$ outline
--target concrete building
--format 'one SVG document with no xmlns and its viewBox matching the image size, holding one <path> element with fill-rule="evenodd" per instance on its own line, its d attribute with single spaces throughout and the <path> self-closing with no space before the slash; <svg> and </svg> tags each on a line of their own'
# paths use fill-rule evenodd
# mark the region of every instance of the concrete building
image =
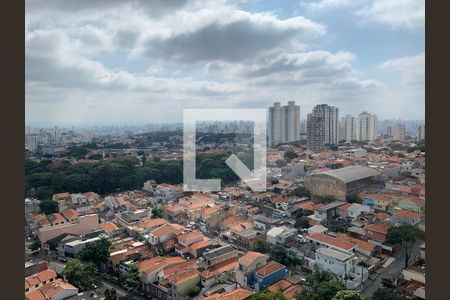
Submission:
<svg viewBox="0 0 450 300">
<path fill-rule="evenodd" d="M 405 124 L 395 124 L 392 128 L 392 136 L 394 140 L 403 141 L 405 140 L 405 133 L 406 129 Z"/>
<path fill-rule="evenodd" d="M 420 141 L 425 139 L 425 124 L 423 124 L 419 126 L 418 129 L 418 140 Z"/>
<path fill-rule="evenodd" d="M 300 141 L 300 105 L 295 105 L 295 101 L 288 101 L 288 104 L 285 106 L 281 106 L 280 102 L 274 102 L 273 106 L 269 108 L 269 145 L 274 145 L 287 142 Z"/>
<path fill-rule="evenodd" d="M 316 261 L 316 265 L 319 270 L 324 270 L 329 271 L 338 276 L 342 278 L 349 275 L 353 272 L 356 262 L 356 255 L 353 253 L 347 253 L 343 252 L 330 248 L 321 247 L 316 250 L 315 257 Z"/>
<path fill-rule="evenodd" d="M 340 123 L 342 128 L 341 136 L 339 140 L 341 140 L 339 141 L 345 140 L 345 142 L 350 142 L 354 140 L 356 140 L 356 133 L 357 125 L 355 117 L 349 114 L 346 115 L 346 116 L 342 118 Z"/>
<path fill-rule="evenodd" d="M 362 112 L 359 116 L 357 123 L 356 136 L 358 141 L 373 141 L 378 137 L 377 126 L 378 126 L 377 119 L 376 115 L 373 115 L 367 112 Z"/>
<path fill-rule="evenodd" d="M 314 107 L 312 115 L 323 117 L 325 125 L 325 144 L 330 145 L 334 145 L 338 144 L 338 127 L 339 109 L 333 106 L 329 106 L 326 104 L 322 104 Z"/>
<path fill-rule="evenodd" d="M 38 229 L 38 233 L 37 233 L 39 240 L 43 243 L 60 235 L 65 233 L 77 235 L 83 235 L 93 231 L 99 228 L 99 219 L 97 214 L 91 214 L 89 215 L 81 216 L 74 222 L 64 222 L 57 225 L 55 224 L 51 224 Z"/>
<path fill-rule="evenodd" d="M 83 240 L 76 240 L 65 244 L 64 247 L 64 254 L 66 257 L 70 257 L 75 258 L 87 245 L 96 241 L 100 240 L 99 236 L 94 238 Z"/>
<path fill-rule="evenodd" d="M 325 147 L 325 125 L 322 117 L 315 116 L 311 114 L 308 114 L 307 119 L 307 146 L 310 150 L 317 151 L 323 150 Z"/>
<path fill-rule="evenodd" d="M 274 245 L 277 244 L 285 244 L 293 240 L 296 235 L 297 235 L 298 231 L 298 230 L 294 228 L 290 228 L 286 226 L 283 226 L 279 227 L 275 227 L 271 229 L 267 232 L 267 242 Z"/>
<path fill-rule="evenodd" d="M 377 170 L 370 168 L 358 166 L 351 166 L 334 170 L 310 174 L 304 177 L 304 182 L 305 186 L 311 193 L 311 197 L 314 199 L 322 197 L 333 197 L 338 200 L 346 201 L 347 196 L 352 196 L 365 191 L 377 191 L 383 188 L 384 184 L 375 178 L 381 173 Z"/>
</svg>

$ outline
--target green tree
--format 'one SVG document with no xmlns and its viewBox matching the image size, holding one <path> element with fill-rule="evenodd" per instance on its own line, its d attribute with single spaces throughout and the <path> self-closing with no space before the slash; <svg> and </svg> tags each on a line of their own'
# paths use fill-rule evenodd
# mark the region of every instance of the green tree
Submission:
<svg viewBox="0 0 450 300">
<path fill-rule="evenodd" d="M 51 200 L 45 200 L 40 202 L 39 207 L 41 212 L 47 215 L 54 213 L 57 213 L 59 210 L 58 206 L 58 202 Z"/>
<path fill-rule="evenodd" d="M 363 299 L 359 293 L 355 291 L 351 290 L 341 290 L 340 292 L 339 290 L 336 294 L 332 299 L 333 300 L 363 300 Z"/>
<path fill-rule="evenodd" d="M 284 158 L 290 161 L 291 160 L 297 158 L 299 156 L 295 151 L 291 150 L 287 150 L 284 154 Z"/>
<path fill-rule="evenodd" d="M 283 160 L 280 159 L 276 161 L 275 164 L 278 168 L 280 168 L 284 166 L 286 166 L 286 162 Z"/>
<path fill-rule="evenodd" d="M 153 208 L 151 212 L 152 212 L 152 217 L 157 218 L 162 218 L 163 216 L 163 210 L 160 208 L 154 207 L 156 208 Z"/>
<path fill-rule="evenodd" d="M 47 243 L 49 247 L 49 249 L 53 251 L 56 250 L 57 246 L 57 242 L 54 240 L 48 240 Z"/>
<path fill-rule="evenodd" d="M 199 295 L 201 291 L 201 289 L 197 286 L 192 287 L 189 291 L 188 289 L 187 296 L 189 296 L 191 298 L 193 298 Z"/>
<path fill-rule="evenodd" d="M 319 300 L 332 299 L 338 292 L 346 289 L 345 287 L 337 278 L 332 272 L 316 270 L 312 275 L 307 276 L 305 284 L 310 288 L 304 290 L 297 295 L 297 299 L 302 300 Z"/>
<path fill-rule="evenodd" d="M 34 251 L 38 250 L 41 246 L 41 242 L 38 240 L 34 240 L 30 246 L 30 250 Z"/>
<path fill-rule="evenodd" d="M 308 199 L 311 195 L 310 192 L 306 187 L 302 186 L 297 186 L 290 194 L 290 196 L 303 197 L 307 197 Z"/>
<path fill-rule="evenodd" d="M 116 289 L 112 288 L 107 288 L 104 293 L 105 295 L 105 299 L 108 300 L 116 300 L 117 298 L 117 293 Z"/>
<path fill-rule="evenodd" d="M 94 280 L 95 265 L 91 264 L 82 264 L 79 260 L 75 259 L 70 259 L 66 265 L 63 271 L 63 275 L 65 276 L 69 283 L 77 287 L 81 290 L 85 290 L 90 289 Z"/>
<path fill-rule="evenodd" d="M 404 296 L 399 293 L 397 293 L 392 289 L 384 288 L 380 288 L 374 292 L 372 296 L 372 300 L 401 300 L 406 299 Z"/>
<path fill-rule="evenodd" d="M 106 261 L 110 254 L 110 250 L 111 242 L 110 242 L 105 238 L 101 238 L 101 239 L 90 243 L 86 245 L 86 247 L 81 250 L 79 254 L 81 259 L 84 261 L 89 261 L 97 264 L 98 265 L 103 262 L 107 262 Z"/>
<path fill-rule="evenodd" d="M 411 254 L 412 248 L 415 242 L 419 239 L 424 239 L 424 232 L 416 226 L 411 225 L 407 224 L 404 224 L 399 226 L 390 227 L 388 231 L 387 238 L 388 242 L 394 244 L 401 244 L 405 252 L 405 268 L 408 267 Z"/>
<path fill-rule="evenodd" d="M 257 240 L 254 247 L 254 250 L 261 253 L 268 253 L 270 249 L 270 244 L 265 241 L 261 240 Z"/>
<path fill-rule="evenodd" d="M 309 221 L 303 216 L 298 218 L 297 218 L 295 222 L 295 228 L 299 229 L 308 228 L 310 227 Z"/>
<path fill-rule="evenodd" d="M 140 277 L 139 270 L 135 265 L 131 265 L 128 270 L 128 271 L 121 274 L 119 279 L 122 285 L 126 287 L 137 288 L 140 284 Z"/>
<path fill-rule="evenodd" d="M 348 196 L 346 200 L 347 200 L 348 203 L 357 203 L 362 204 L 362 199 L 359 197 L 355 195 L 353 196 Z"/>
<path fill-rule="evenodd" d="M 251 296 L 250 300 L 288 300 L 288 298 L 280 291 L 274 292 L 266 291 L 262 291 L 257 293 L 256 293 Z"/>
</svg>

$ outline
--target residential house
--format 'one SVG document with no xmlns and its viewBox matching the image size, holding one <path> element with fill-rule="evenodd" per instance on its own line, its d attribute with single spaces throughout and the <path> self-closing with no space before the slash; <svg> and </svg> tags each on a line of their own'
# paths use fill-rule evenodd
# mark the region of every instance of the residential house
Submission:
<svg viewBox="0 0 450 300">
<path fill-rule="evenodd" d="M 256 280 L 255 289 L 257 291 L 263 290 L 274 283 L 282 279 L 288 275 L 288 270 L 285 266 L 275 261 L 271 261 L 264 266 L 256 270 L 255 277 Z"/>
<path fill-rule="evenodd" d="M 364 227 L 365 231 L 365 235 L 368 240 L 373 242 L 374 240 L 376 244 L 386 242 L 387 238 L 388 228 L 389 230 L 389 225 L 384 223 L 374 223 L 372 224 L 367 225 Z"/>
<path fill-rule="evenodd" d="M 424 213 L 425 207 L 425 201 L 416 196 L 412 195 L 408 196 L 405 196 L 400 199 L 397 207 L 403 210 L 407 210 L 413 212 L 420 213 L 418 214 Z"/>
<path fill-rule="evenodd" d="M 171 239 L 175 238 L 179 235 L 185 232 L 187 232 L 190 230 L 180 225 L 168 223 L 161 226 L 160 227 L 153 230 L 149 233 L 149 240 L 150 244 L 155 245 L 161 244 Z"/>
<path fill-rule="evenodd" d="M 205 239 L 204 235 L 199 232 L 195 231 L 191 231 L 177 236 L 176 239 L 177 239 L 177 243 L 175 247 L 175 251 L 179 254 L 181 255 L 185 254 L 189 252 L 189 246 L 192 244 L 203 241 Z"/>
<path fill-rule="evenodd" d="M 29 276 L 25 278 L 25 293 L 39 289 L 43 286 L 48 283 L 50 283 L 55 281 L 57 276 L 56 272 L 50 269 L 45 269 L 45 270 Z"/>
<path fill-rule="evenodd" d="M 390 205 L 393 200 L 392 196 L 385 194 L 373 194 L 363 193 L 358 196 L 362 199 L 362 204 L 365 205 L 372 207 L 376 210 L 379 211 L 386 211 L 388 210 Z"/>
<path fill-rule="evenodd" d="M 236 258 L 238 256 L 238 252 L 233 246 L 229 245 L 225 245 L 218 248 L 207 251 L 204 252 L 202 257 L 200 258 L 199 263 L 200 268 L 205 269 L 206 269 L 219 263 L 228 260 L 232 258 Z"/>
<path fill-rule="evenodd" d="M 72 285 L 63 281 L 62 279 L 58 279 L 44 285 L 39 289 L 26 293 L 25 294 L 25 300 L 59 300 L 68 299 L 77 295 L 78 293 L 78 289 Z"/>
<path fill-rule="evenodd" d="M 331 248 L 326 248 L 322 247 L 317 249 L 315 253 L 316 266 L 319 270 L 323 270 L 331 272 L 341 278 L 344 278 L 350 275 L 353 271 L 356 264 L 356 257 L 354 253 L 348 253 L 336 250 Z"/>
<path fill-rule="evenodd" d="M 274 245 L 277 244 L 283 244 L 283 245 L 293 240 L 294 240 L 295 236 L 297 235 L 298 231 L 297 229 L 285 226 L 280 226 L 282 227 L 274 227 L 267 232 L 267 242 Z"/>
<path fill-rule="evenodd" d="M 295 284 L 290 281 L 286 279 L 281 279 L 280 281 L 276 282 L 268 287 L 268 291 L 272 292 L 276 292 L 281 291 L 284 295 L 286 297 L 289 299 L 295 299 L 297 293 L 300 293 L 303 289 L 300 284 Z"/>
<path fill-rule="evenodd" d="M 350 254 L 354 252 L 354 251 L 357 246 L 351 242 L 338 237 L 329 236 L 329 235 L 321 233 L 312 233 L 304 238 L 312 244 L 313 244 L 318 248 L 330 248 L 341 252 Z"/>
<path fill-rule="evenodd" d="M 252 288 L 256 280 L 255 274 L 256 270 L 267 264 L 268 256 L 258 252 L 249 251 L 238 260 L 239 265 L 236 271 L 236 281 L 241 287 L 248 288 Z"/>
<path fill-rule="evenodd" d="M 238 261 L 237 257 L 233 257 L 215 264 L 208 267 L 208 268 L 201 272 L 200 276 L 201 280 L 201 284 L 203 288 L 208 288 L 214 285 L 220 278 L 225 279 L 233 279 L 234 281 L 235 275 L 235 271 L 238 265 Z"/>
<path fill-rule="evenodd" d="M 252 296 L 253 292 L 250 291 L 243 288 L 237 288 L 233 290 L 220 293 L 215 293 L 211 295 L 204 298 L 202 299 L 205 300 L 243 300 L 248 299 Z"/>
<path fill-rule="evenodd" d="M 419 224 L 421 220 L 421 215 L 418 213 L 412 211 L 404 210 L 395 210 L 394 213 L 392 220 L 395 223 L 399 223 L 413 225 Z"/>
<path fill-rule="evenodd" d="M 348 217 L 353 220 L 356 220 L 359 216 L 360 214 L 365 213 L 373 213 L 374 211 L 375 210 L 371 207 L 367 205 L 357 204 L 359 203 L 354 203 L 350 205 L 350 206 L 347 210 L 347 217 Z"/>
</svg>

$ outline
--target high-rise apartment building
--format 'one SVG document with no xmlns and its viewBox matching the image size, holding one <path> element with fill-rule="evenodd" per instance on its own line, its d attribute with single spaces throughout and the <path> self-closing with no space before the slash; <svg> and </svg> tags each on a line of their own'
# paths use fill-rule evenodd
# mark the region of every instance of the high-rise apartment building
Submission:
<svg viewBox="0 0 450 300">
<path fill-rule="evenodd" d="M 280 102 L 274 102 L 273 106 L 269 108 L 269 144 L 274 145 L 287 142 L 300 141 L 300 105 L 295 105 L 295 101 L 288 101 L 288 104 L 285 106 L 281 106 Z"/>
<path fill-rule="evenodd" d="M 340 136 L 339 141 L 345 140 L 343 141 L 347 142 L 350 142 L 357 139 L 356 137 L 357 121 L 352 115 L 348 114 L 344 117 L 343 116 L 340 123 L 341 129 Z"/>
<path fill-rule="evenodd" d="M 392 129 L 392 136 L 394 140 L 403 141 L 405 140 L 405 133 L 406 129 L 405 124 L 395 124 Z"/>
<path fill-rule="evenodd" d="M 315 106 L 311 114 L 308 115 L 307 128 L 307 142 L 311 150 L 319 150 L 323 149 L 325 145 L 337 145 L 339 141 L 339 130 L 338 121 L 339 115 L 338 108 L 324 104 Z"/>
<path fill-rule="evenodd" d="M 322 104 L 320 105 L 316 105 L 313 110 L 312 114 L 315 116 L 322 117 L 325 124 L 325 145 L 333 145 L 338 144 L 338 124 L 339 112 L 338 108 L 331 106 L 326 105 L 328 104 Z"/>
<path fill-rule="evenodd" d="M 317 151 L 323 150 L 325 147 L 325 126 L 324 117 L 316 116 L 311 113 L 307 117 L 307 146 L 310 150 Z"/>
<path fill-rule="evenodd" d="M 356 139 L 360 141 L 374 141 L 378 136 L 377 128 L 378 124 L 377 123 L 377 119 L 376 115 L 373 115 L 367 112 L 362 112 L 359 116 L 357 123 L 357 137 Z"/>
<path fill-rule="evenodd" d="M 418 140 L 420 141 L 425 139 L 425 124 L 423 124 L 419 126 L 418 129 Z"/>
</svg>

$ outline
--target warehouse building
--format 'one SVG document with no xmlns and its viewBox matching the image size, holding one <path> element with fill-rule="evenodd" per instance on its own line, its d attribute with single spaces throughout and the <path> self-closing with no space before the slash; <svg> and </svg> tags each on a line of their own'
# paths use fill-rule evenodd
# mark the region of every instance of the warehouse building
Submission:
<svg viewBox="0 0 450 300">
<path fill-rule="evenodd" d="M 346 201 L 347 196 L 353 196 L 364 191 L 373 192 L 378 191 L 384 188 L 384 182 L 377 179 L 381 172 L 371 168 L 359 166 L 350 166 L 343 168 L 317 173 L 307 175 L 304 179 L 305 186 L 311 193 L 312 200 L 328 197 L 332 197 L 338 200 Z"/>
</svg>

